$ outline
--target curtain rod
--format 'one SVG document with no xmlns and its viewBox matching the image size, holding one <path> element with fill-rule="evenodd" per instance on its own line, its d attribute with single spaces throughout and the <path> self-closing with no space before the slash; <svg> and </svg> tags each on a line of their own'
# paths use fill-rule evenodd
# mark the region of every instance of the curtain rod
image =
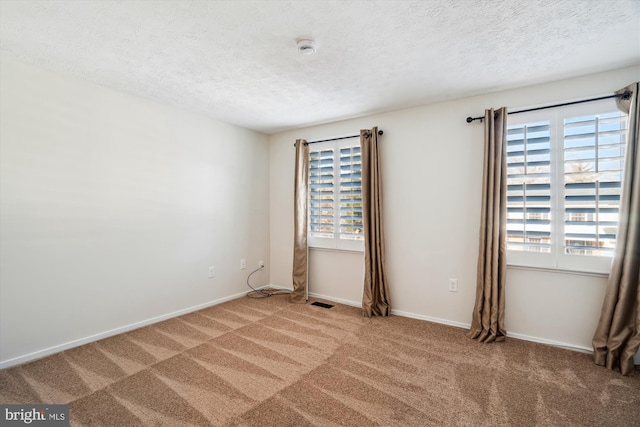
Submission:
<svg viewBox="0 0 640 427">
<path fill-rule="evenodd" d="M 631 95 L 631 91 L 625 91 L 624 93 L 611 95 L 570 102 L 539 107 L 516 111 L 506 113 L 509 115 L 528 112 L 541 110 L 571 105 L 578 104 L 619 97 L 625 100 L 629 99 Z M 467 117 L 465 122 L 470 123 L 476 120 L 482 121 L 485 117 Z"/>
<path fill-rule="evenodd" d="M 323 142 L 339 140 L 346 139 L 357 138 L 361 136 L 359 135 L 350 135 L 352 136 L 347 136 L 329 139 L 319 140 L 306 142 L 305 145 L 306 145 Z M 383 130 L 378 130 L 378 135 L 383 135 Z M 370 135 L 366 135 L 367 137 Z"/>
</svg>

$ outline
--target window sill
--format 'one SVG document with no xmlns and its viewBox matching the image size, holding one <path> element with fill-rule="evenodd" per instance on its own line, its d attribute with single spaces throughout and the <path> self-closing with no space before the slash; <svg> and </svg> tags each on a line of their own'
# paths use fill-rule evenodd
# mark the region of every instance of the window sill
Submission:
<svg viewBox="0 0 640 427">
<path fill-rule="evenodd" d="M 333 248 L 315 247 L 309 246 L 309 249 L 313 251 L 318 251 L 338 253 L 362 254 L 364 254 L 364 249 L 360 250 L 341 249 Z"/>
<path fill-rule="evenodd" d="M 591 272 L 576 270 L 563 269 L 559 268 L 541 267 L 525 266 L 521 265 L 507 264 L 507 269 L 522 270 L 534 271 L 541 272 L 547 272 L 559 274 L 577 275 L 595 277 L 608 278 L 610 273 L 595 272 Z"/>
</svg>

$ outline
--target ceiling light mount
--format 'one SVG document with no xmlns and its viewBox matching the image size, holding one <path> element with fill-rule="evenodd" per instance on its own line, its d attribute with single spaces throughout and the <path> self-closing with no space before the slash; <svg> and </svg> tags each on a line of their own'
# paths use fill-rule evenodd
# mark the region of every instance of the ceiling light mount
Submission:
<svg viewBox="0 0 640 427">
<path fill-rule="evenodd" d="M 303 55 L 311 55 L 315 53 L 317 49 L 317 45 L 315 41 L 308 39 L 299 39 L 297 42 L 297 48 L 299 53 Z"/>
</svg>

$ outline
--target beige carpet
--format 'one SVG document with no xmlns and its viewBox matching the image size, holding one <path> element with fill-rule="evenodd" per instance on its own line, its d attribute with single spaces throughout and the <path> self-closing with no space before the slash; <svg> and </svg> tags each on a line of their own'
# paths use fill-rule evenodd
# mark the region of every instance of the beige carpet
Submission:
<svg viewBox="0 0 640 427">
<path fill-rule="evenodd" d="M 160 425 L 235 426 L 449 426 L 640 426 L 640 370 L 628 378 L 594 365 L 589 355 L 512 339 L 496 344 L 480 344 L 466 338 L 461 329 L 395 316 L 388 318 L 362 318 L 359 309 L 338 305 L 330 309 L 288 303 L 285 295 L 258 300 L 243 298 L 60 353 L 28 364 L 0 371 L 0 403 L 70 403 L 71 425 L 116 426 Z"/>
</svg>

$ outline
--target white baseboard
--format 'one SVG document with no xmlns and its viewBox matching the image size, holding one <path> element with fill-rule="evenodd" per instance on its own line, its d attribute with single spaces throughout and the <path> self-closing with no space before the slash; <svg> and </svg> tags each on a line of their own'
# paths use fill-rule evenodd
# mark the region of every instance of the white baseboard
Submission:
<svg viewBox="0 0 640 427">
<path fill-rule="evenodd" d="M 508 332 L 507 335 L 508 337 L 517 339 L 539 343 L 561 348 L 579 352 L 589 354 L 593 353 L 593 348 L 588 347 L 551 340 L 546 339 L 517 333 Z"/>
<path fill-rule="evenodd" d="M 180 310 L 151 318 L 97 334 L 51 347 L 0 362 L 0 370 L 31 361 L 56 353 L 106 338 L 123 333 L 175 317 L 186 314 L 242 297 L 246 295 L 246 291 L 230 296 L 221 298 Z"/>
<path fill-rule="evenodd" d="M 470 328 L 470 324 L 439 318 L 417 314 L 393 309 L 391 311 L 392 314 L 404 317 L 412 318 L 431 322 L 441 324 L 462 328 L 468 329 Z"/>
</svg>

